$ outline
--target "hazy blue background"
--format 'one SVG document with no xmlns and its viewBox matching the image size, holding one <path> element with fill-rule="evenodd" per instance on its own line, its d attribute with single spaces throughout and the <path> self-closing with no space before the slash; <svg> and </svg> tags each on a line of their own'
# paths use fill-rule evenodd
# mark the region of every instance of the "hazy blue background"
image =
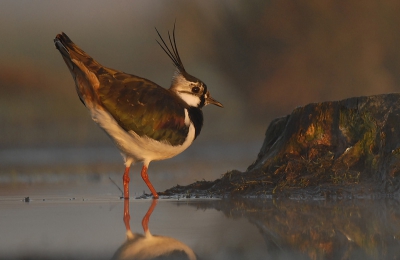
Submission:
<svg viewBox="0 0 400 260">
<path fill-rule="evenodd" d="M 207 83 L 213 97 L 225 105 L 224 109 L 212 106 L 204 107 L 205 121 L 203 131 L 191 149 L 198 152 L 189 157 L 200 164 L 210 153 L 217 159 L 222 155 L 231 159 L 233 168 L 245 169 L 252 161 L 237 162 L 241 154 L 229 157 L 229 152 L 237 150 L 255 159 L 266 129 L 271 119 L 288 114 L 296 107 L 312 102 L 341 99 L 354 96 L 396 92 L 400 90 L 400 1 L 357 1 L 308 1 L 302 2 L 286 0 L 274 1 L 147 1 L 12 1 L 0 1 L 0 152 L 0 167 L 1 172 L 9 172 L 19 160 L 23 161 L 36 153 L 25 148 L 95 148 L 85 154 L 96 153 L 97 147 L 113 147 L 111 141 L 91 120 L 86 109 L 80 102 L 75 92 L 73 80 L 53 42 L 55 35 L 63 30 L 77 44 L 105 66 L 148 78 L 164 87 L 169 87 L 174 68 L 171 62 L 156 43 L 155 26 L 165 36 L 176 20 L 176 35 L 179 50 L 187 71 Z M 10 162 L 11 151 L 17 150 L 14 162 Z M 7 154 L 8 164 L 5 168 L 4 159 Z M 119 156 L 115 148 L 115 159 Z M 198 147 L 211 147 L 202 150 Z M 86 158 L 79 162 L 85 164 Z"/>
</svg>

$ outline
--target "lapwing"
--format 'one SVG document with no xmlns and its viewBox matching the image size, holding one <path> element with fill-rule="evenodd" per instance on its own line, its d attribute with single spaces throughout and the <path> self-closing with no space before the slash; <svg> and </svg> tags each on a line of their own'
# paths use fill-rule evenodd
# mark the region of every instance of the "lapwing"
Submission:
<svg viewBox="0 0 400 260">
<path fill-rule="evenodd" d="M 149 222 L 151 215 L 157 204 L 157 200 L 153 199 L 151 205 L 142 220 L 142 227 L 145 234 L 135 233 L 132 232 L 130 226 L 129 200 L 124 200 L 124 221 L 126 229 L 126 240 L 124 244 L 119 247 L 112 258 L 112 260 L 131 259 L 136 259 L 140 260 L 149 259 L 179 259 L 196 260 L 197 256 L 191 248 L 182 242 L 174 238 L 166 236 L 154 235 L 150 232 L 149 226 Z"/>
<path fill-rule="evenodd" d="M 168 31 L 169 47 L 156 28 L 156 31 L 161 41 L 156 41 L 172 61 L 176 68 L 169 90 L 147 79 L 117 70 L 105 67 L 91 57 L 75 44 L 71 40 L 65 33 L 58 34 L 54 40 L 55 45 L 61 54 L 74 79 L 77 93 L 81 101 L 88 109 L 92 118 L 109 136 L 120 150 L 125 162 L 125 170 L 123 176 L 124 198 L 129 200 L 129 174 L 130 166 L 134 163 L 143 162 L 141 175 L 155 199 L 159 197 L 149 179 L 147 171 L 151 161 L 168 159 L 179 154 L 189 147 L 200 133 L 203 123 L 202 108 L 209 104 L 224 107 L 221 103 L 212 98 L 206 84 L 197 78 L 187 73 L 179 55 L 175 38 L 175 25 L 171 36 Z"/>
</svg>

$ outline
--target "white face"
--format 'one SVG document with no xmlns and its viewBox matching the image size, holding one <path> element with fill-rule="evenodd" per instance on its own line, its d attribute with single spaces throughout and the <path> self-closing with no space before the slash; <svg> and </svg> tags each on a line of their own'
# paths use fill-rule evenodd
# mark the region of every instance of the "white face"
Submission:
<svg viewBox="0 0 400 260">
<path fill-rule="evenodd" d="M 176 73 L 173 79 L 171 88 L 169 88 L 173 91 L 180 97 L 190 106 L 195 107 L 199 107 L 201 102 L 201 98 L 203 94 L 205 89 L 203 84 L 201 81 L 193 82 L 189 81 L 179 73 Z"/>
<path fill-rule="evenodd" d="M 189 106 L 198 107 L 200 103 L 200 98 L 192 94 L 191 94 L 184 92 L 180 92 L 178 91 L 177 93 Z"/>
</svg>

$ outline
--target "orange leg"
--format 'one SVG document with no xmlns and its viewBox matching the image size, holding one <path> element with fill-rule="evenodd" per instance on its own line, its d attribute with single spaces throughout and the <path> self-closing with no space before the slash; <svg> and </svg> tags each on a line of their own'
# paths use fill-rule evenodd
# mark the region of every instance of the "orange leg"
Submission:
<svg viewBox="0 0 400 260">
<path fill-rule="evenodd" d="M 125 199 L 124 202 L 124 215 L 123 220 L 125 224 L 126 230 L 128 231 L 132 230 L 130 228 L 130 221 L 129 204 L 129 199 Z"/>
<path fill-rule="evenodd" d="M 156 191 L 150 181 L 148 177 L 147 171 L 147 167 L 143 165 L 141 173 L 142 178 L 150 190 L 152 192 L 153 196 L 154 199 L 158 199 L 159 197 Z"/>
<path fill-rule="evenodd" d="M 153 198 L 152 203 L 145 216 L 143 217 L 142 222 L 142 226 L 145 233 L 147 233 L 149 229 L 148 228 L 148 223 L 151 215 L 153 211 L 157 204 L 157 200 Z"/>
<path fill-rule="evenodd" d="M 130 179 L 129 174 L 130 166 L 127 166 L 125 169 L 123 177 L 124 196 L 124 199 L 129 199 L 129 185 Z"/>
</svg>

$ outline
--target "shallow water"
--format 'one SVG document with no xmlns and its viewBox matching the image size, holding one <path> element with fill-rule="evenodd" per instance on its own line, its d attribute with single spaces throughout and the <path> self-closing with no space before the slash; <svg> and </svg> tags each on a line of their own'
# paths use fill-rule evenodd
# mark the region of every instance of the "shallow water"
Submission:
<svg viewBox="0 0 400 260">
<path fill-rule="evenodd" d="M 399 202 L 395 200 L 300 201 L 288 200 L 232 199 L 215 200 L 209 199 L 160 200 L 156 203 L 150 199 L 129 199 L 130 221 L 124 222 L 124 201 L 112 194 L 84 196 L 100 186 L 96 184 L 81 186 L 66 184 L 71 191 L 81 191 L 78 196 L 63 196 L 55 195 L 53 185 L 41 185 L 38 195 L 29 196 L 29 203 L 19 196 L 4 195 L 3 188 L 0 197 L 0 259 L 113 259 L 153 259 L 139 257 L 146 253 L 153 253 L 164 248 L 171 250 L 182 248 L 182 243 L 195 253 L 198 259 L 400 259 L 400 217 Z M 162 236 L 161 243 L 154 248 L 146 231 L 153 235 Z M 125 258 L 121 258 L 121 250 L 128 250 Z M 148 212 L 152 205 L 155 209 L 150 215 Z M 147 224 L 144 220 L 147 213 L 149 220 Z M 130 238 L 126 237 L 130 230 Z M 132 237 L 137 238 L 133 243 Z"/>
<path fill-rule="evenodd" d="M 124 201 L 117 198 L 79 198 L 57 197 L 42 199 L 42 197 L 31 197 L 29 202 L 24 202 L 16 197 L 2 197 L 0 203 L 1 210 L 0 215 L 0 257 L 6 259 L 111 259 L 121 246 L 127 243 L 126 226 L 123 220 Z M 229 255 L 235 255 L 240 252 L 235 259 L 246 259 L 250 256 L 262 255 L 263 250 L 263 240 L 256 228 L 244 219 L 235 220 L 231 219 L 226 219 L 222 213 L 215 210 L 206 210 L 197 208 L 194 200 L 160 200 L 150 218 L 148 225 L 151 234 L 172 238 L 188 246 L 202 259 L 231 259 Z M 142 224 L 142 220 L 152 203 L 152 200 L 135 200 L 131 199 L 129 203 L 130 207 L 130 227 L 133 234 L 141 235 L 145 234 Z M 131 259 L 142 259 L 137 256 Z M 149 248 L 150 252 L 155 249 Z"/>
<path fill-rule="evenodd" d="M 400 206 L 398 200 L 306 200 L 240 199 L 160 199 L 157 203 L 150 199 L 136 199 L 146 188 L 136 171 L 141 168 L 132 169 L 131 177 L 131 198 L 128 203 L 120 199 L 121 162 L 115 150 L 43 150 L 25 151 L 17 150 L 0 153 L 0 259 L 125 259 L 152 259 L 150 254 L 174 252 L 175 259 L 185 259 L 181 250 L 189 254 L 194 253 L 198 259 L 400 259 Z M 255 148 L 249 147 L 241 151 L 225 148 L 214 151 L 214 157 L 204 158 L 199 162 L 195 153 L 153 165 L 149 173 L 154 185 L 160 191 L 177 184 L 189 184 L 204 175 L 209 180 L 219 177 L 227 165 L 241 164 L 254 155 L 248 151 Z M 34 158 L 23 159 L 24 152 L 28 157 L 34 152 Z"/>
</svg>

